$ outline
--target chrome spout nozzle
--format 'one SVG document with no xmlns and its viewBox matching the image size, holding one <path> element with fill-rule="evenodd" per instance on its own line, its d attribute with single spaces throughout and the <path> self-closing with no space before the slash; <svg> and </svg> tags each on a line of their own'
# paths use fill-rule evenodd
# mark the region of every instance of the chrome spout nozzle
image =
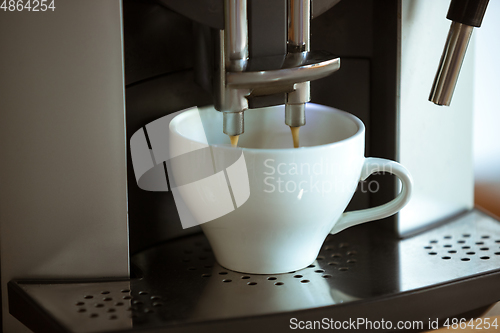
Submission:
<svg viewBox="0 0 500 333">
<path fill-rule="evenodd" d="M 286 125 L 293 127 L 295 127 L 304 126 L 306 122 L 305 113 L 305 104 L 303 103 L 301 104 L 286 104 L 285 109 L 285 121 Z"/>
<path fill-rule="evenodd" d="M 237 136 L 243 134 L 244 130 L 244 111 L 239 112 L 223 112 L 223 132 L 230 136 Z"/>
<path fill-rule="evenodd" d="M 429 98 L 430 101 L 438 105 L 442 105 L 449 106 L 451 102 L 453 94 L 459 75 L 460 71 L 466 52 L 471 35 L 474 27 L 460 23 L 452 22 L 447 39 L 440 62 L 432 87 Z"/>
<path fill-rule="evenodd" d="M 311 10 L 311 0 L 288 0 L 288 13 L 289 17 L 288 36 L 288 53 L 298 55 L 304 52 L 310 52 L 310 32 Z M 285 122 L 288 126 L 295 127 L 304 126 L 306 122 L 305 119 L 305 103 L 310 102 L 310 81 L 294 84 L 294 91 L 287 94 L 287 101 L 285 107 Z"/>
</svg>

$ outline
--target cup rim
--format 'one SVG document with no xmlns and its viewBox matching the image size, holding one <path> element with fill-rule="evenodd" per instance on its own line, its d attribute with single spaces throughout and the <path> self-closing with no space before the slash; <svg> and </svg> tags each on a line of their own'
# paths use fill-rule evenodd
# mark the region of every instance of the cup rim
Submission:
<svg viewBox="0 0 500 333">
<path fill-rule="evenodd" d="M 222 148 L 238 150 L 242 150 L 247 152 L 262 153 L 273 152 L 271 153 L 287 152 L 285 153 L 293 152 L 295 153 L 308 151 L 326 149 L 343 144 L 356 139 L 364 134 L 365 130 L 364 123 L 356 116 L 348 112 L 329 106 L 313 103 L 307 103 L 308 107 L 319 108 L 327 108 L 331 111 L 339 114 L 352 120 L 357 125 L 358 129 L 353 135 L 341 140 L 329 143 L 319 145 L 294 148 L 257 148 L 235 147 L 225 144 L 208 144 L 210 146 L 218 148 Z M 174 129 L 176 123 L 180 122 L 183 118 L 187 117 L 189 113 L 198 112 L 202 111 L 204 109 L 214 108 L 213 104 L 208 106 L 198 107 L 195 109 L 189 109 L 175 116 L 169 123 L 169 131 L 190 141 L 202 144 L 207 144 L 206 142 L 202 142 L 188 137 L 180 133 Z M 269 108 L 276 107 L 280 107 L 278 106 L 272 106 Z"/>
</svg>

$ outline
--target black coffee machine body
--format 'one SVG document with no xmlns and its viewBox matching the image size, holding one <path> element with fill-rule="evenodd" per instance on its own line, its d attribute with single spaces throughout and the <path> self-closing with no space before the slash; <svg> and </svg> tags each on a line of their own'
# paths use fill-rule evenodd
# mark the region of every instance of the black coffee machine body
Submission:
<svg viewBox="0 0 500 333">
<path fill-rule="evenodd" d="M 216 84 L 212 73 L 215 65 L 217 32 L 224 27 L 223 2 L 201 2 L 196 7 L 174 2 L 164 1 L 154 2 L 124 1 L 125 70 L 127 100 L 127 131 L 129 139 L 140 128 L 164 115 L 191 107 L 216 104 L 213 91 Z M 319 3 L 312 2 L 312 15 L 310 48 L 316 50 L 324 50 L 341 57 L 341 69 L 326 78 L 312 81 L 310 90 L 311 102 L 335 107 L 353 113 L 363 121 L 367 128 L 367 141 L 366 156 L 377 156 L 396 159 L 396 112 L 398 39 L 397 2 L 375 5 L 368 1 L 348 1 L 341 3 L 327 1 Z M 131 248 L 131 254 L 162 241 L 201 231 L 198 227 L 182 230 L 171 192 L 146 192 L 138 188 L 130 155 L 128 155 L 128 177 Z M 254 1 L 249 3 L 249 58 L 287 55 L 287 1 L 265 2 Z M 359 209 L 390 200 L 395 194 L 395 181 L 388 176 L 380 179 L 384 182 L 375 199 L 359 190 L 349 209 Z M 286 100 L 286 93 L 249 98 L 250 112 L 256 107 L 284 104 Z M 397 224 L 394 219 L 388 219 L 384 229 L 397 236 Z M 373 20 L 374 15 L 388 16 L 387 20 Z M 201 15 L 204 9 L 210 14 Z M 374 40 L 378 36 L 385 36 L 379 40 Z M 371 119 L 370 114 L 378 115 Z"/>
</svg>

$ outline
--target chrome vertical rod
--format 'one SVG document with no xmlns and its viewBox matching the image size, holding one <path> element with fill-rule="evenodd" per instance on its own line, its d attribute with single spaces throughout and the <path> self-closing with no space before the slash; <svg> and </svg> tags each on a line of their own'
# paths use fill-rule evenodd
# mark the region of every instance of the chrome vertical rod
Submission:
<svg viewBox="0 0 500 333">
<path fill-rule="evenodd" d="M 453 94 L 459 75 L 460 71 L 467 49 L 470 38 L 474 27 L 456 22 L 452 22 L 447 39 L 440 62 L 428 100 L 438 105 L 450 106 L 450 105 Z"/>
<path fill-rule="evenodd" d="M 289 0 L 288 5 L 288 53 L 295 53 L 306 52 L 310 51 L 310 31 L 311 9 L 311 0 Z M 285 107 L 285 123 L 289 126 L 295 127 L 305 125 L 306 121 L 305 114 L 305 103 L 310 100 L 310 82 L 302 82 L 294 85 L 294 91 L 287 94 L 287 101 Z"/>
<path fill-rule="evenodd" d="M 225 18 L 224 41 L 225 70 L 228 72 L 239 72 L 244 71 L 247 65 L 248 57 L 248 29 L 247 0 L 225 0 Z M 234 136 L 241 135 L 244 131 L 244 112 L 248 107 L 248 102 L 243 92 L 226 87 L 224 95 L 225 97 L 223 115 L 223 130 L 227 135 Z"/>
</svg>

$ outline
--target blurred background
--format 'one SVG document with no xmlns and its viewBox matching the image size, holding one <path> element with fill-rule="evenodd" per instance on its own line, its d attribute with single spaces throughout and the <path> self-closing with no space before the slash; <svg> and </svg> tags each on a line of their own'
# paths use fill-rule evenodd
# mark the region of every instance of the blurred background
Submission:
<svg viewBox="0 0 500 333">
<path fill-rule="evenodd" d="M 474 59 L 475 63 L 474 120 L 474 152 L 475 164 L 474 168 L 475 174 L 475 204 L 500 217 L 500 63 L 499 59 L 500 49 L 500 0 L 490 0 L 481 28 L 475 29 L 472 44 L 475 50 Z"/>
</svg>

